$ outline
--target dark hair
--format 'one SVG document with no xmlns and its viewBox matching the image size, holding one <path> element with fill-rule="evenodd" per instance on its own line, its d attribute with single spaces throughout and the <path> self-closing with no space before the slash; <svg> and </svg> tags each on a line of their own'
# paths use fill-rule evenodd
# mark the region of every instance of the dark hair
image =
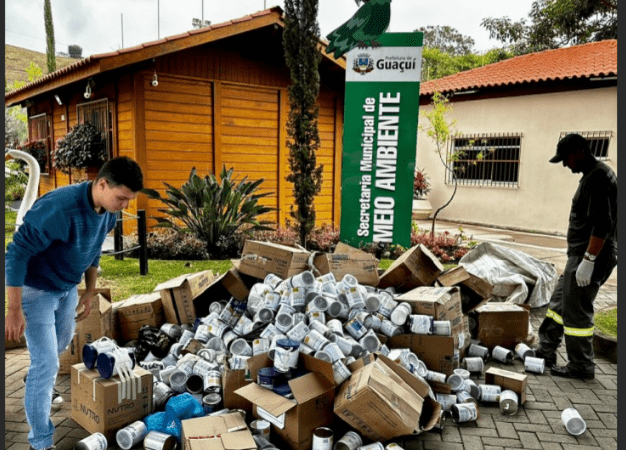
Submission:
<svg viewBox="0 0 626 450">
<path fill-rule="evenodd" d="M 103 178 L 109 182 L 110 187 L 125 186 L 135 193 L 143 189 L 143 175 L 139 164 L 129 157 L 123 156 L 114 158 L 106 162 L 100 170 L 96 178 L 95 182 Z"/>
</svg>

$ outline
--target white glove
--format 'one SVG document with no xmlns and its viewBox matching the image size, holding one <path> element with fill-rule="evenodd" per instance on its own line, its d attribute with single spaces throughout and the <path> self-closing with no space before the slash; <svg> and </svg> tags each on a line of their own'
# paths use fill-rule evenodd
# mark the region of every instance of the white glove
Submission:
<svg viewBox="0 0 626 450">
<path fill-rule="evenodd" d="M 576 280 L 579 287 L 584 287 L 590 284 L 591 278 L 593 271 L 594 267 L 594 263 L 584 258 L 577 269 L 576 274 Z"/>
</svg>

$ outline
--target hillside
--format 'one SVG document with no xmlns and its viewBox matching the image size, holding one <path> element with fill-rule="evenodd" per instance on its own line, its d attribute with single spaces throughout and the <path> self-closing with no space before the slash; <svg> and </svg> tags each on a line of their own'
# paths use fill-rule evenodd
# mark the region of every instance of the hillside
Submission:
<svg viewBox="0 0 626 450">
<path fill-rule="evenodd" d="M 5 74 L 7 85 L 11 85 L 16 80 L 27 82 L 28 78 L 26 70 L 32 61 L 42 69 L 44 75 L 47 71 L 46 54 L 15 46 L 5 44 Z M 61 68 L 69 65 L 79 60 L 66 57 L 56 56 L 57 70 Z"/>
</svg>

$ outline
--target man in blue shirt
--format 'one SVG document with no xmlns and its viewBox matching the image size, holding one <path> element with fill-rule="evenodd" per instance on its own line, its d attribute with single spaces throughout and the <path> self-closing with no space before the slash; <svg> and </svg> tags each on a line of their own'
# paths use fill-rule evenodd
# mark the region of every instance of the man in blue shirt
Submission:
<svg viewBox="0 0 626 450">
<path fill-rule="evenodd" d="M 80 321 L 89 315 L 93 300 L 102 245 L 107 234 L 114 228 L 117 212 L 127 207 L 143 187 L 143 177 L 141 169 L 135 161 L 126 157 L 116 157 L 104 164 L 95 181 L 61 187 L 40 197 L 26 214 L 5 254 L 5 274 L 7 290 L 8 312 L 5 319 L 5 339 L 16 340 L 25 335 L 31 359 L 25 387 L 25 413 L 31 429 L 28 435 L 32 450 L 53 448 L 54 426 L 49 418 L 54 385 L 59 366 L 59 356 L 69 344 L 74 332 L 75 320 Z M 76 287 L 85 274 L 85 291 L 78 300 Z"/>
</svg>

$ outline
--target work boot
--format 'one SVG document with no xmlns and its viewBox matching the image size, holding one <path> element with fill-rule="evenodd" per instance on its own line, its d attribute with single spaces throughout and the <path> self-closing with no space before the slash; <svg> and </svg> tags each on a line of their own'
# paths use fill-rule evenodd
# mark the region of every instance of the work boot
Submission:
<svg viewBox="0 0 626 450">
<path fill-rule="evenodd" d="M 543 352 L 538 349 L 536 350 L 535 351 L 535 357 L 539 358 L 544 359 L 545 363 L 545 368 L 550 368 L 555 365 L 556 365 L 556 362 L 557 358 L 555 353 L 554 355 L 549 357 L 544 354 Z"/>
<path fill-rule="evenodd" d="M 551 374 L 555 376 L 567 378 L 582 379 L 590 379 L 588 380 L 594 379 L 594 372 L 588 372 L 582 371 L 575 369 L 573 369 L 568 366 L 562 366 L 560 367 L 555 365 L 550 370 Z"/>
<path fill-rule="evenodd" d="M 58 391 L 55 386 L 53 389 L 52 402 L 52 406 L 54 406 L 61 405 L 64 401 L 63 397 L 62 396 Z M 26 383 L 27 373 L 23 378 L 23 381 L 25 385 Z M 49 449 L 49 447 L 47 447 L 45 450 Z"/>
</svg>

